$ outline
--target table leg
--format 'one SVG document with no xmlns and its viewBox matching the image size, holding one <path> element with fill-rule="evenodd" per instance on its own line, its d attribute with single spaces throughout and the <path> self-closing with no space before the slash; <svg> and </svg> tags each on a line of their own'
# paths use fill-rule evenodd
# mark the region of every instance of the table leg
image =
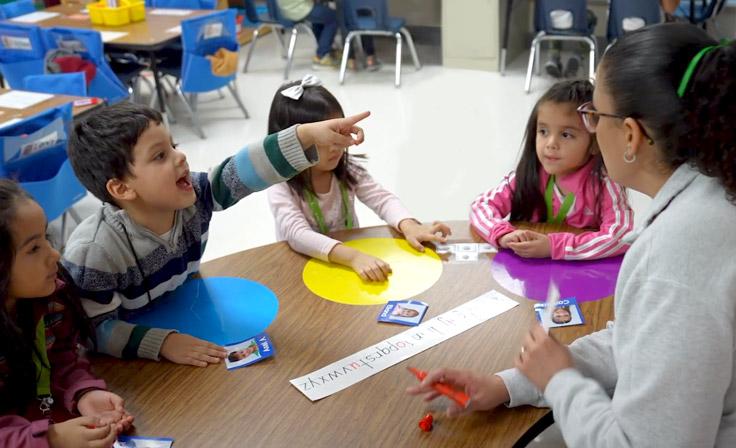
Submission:
<svg viewBox="0 0 736 448">
<path fill-rule="evenodd" d="M 155 52 L 149 52 L 150 62 L 150 66 L 153 73 L 156 93 L 158 100 L 158 111 L 162 114 L 163 120 L 164 125 L 168 128 L 169 124 L 165 106 L 164 101 L 163 89 L 161 85 L 161 82 L 157 66 L 157 61 Z"/>
<path fill-rule="evenodd" d="M 500 73 L 502 76 L 505 75 L 506 62 L 508 43 L 509 39 L 510 27 L 511 13 L 513 5 L 513 0 L 507 0 L 504 28 L 503 40 L 502 45 L 500 59 Z"/>
<path fill-rule="evenodd" d="M 695 1 L 697 0 L 691 0 L 690 3 L 690 16 L 689 18 L 691 23 L 695 23 Z"/>
</svg>

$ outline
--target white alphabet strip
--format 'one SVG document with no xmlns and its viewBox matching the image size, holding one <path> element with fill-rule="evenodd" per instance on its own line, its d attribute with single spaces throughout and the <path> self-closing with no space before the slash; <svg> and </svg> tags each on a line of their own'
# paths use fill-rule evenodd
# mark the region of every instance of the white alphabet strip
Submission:
<svg viewBox="0 0 736 448">
<path fill-rule="evenodd" d="M 290 380 L 290 383 L 311 400 L 315 401 L 326 397 L 346 388 L 444 341 L 515 307 L 519 303 L 493 290 L 421 324 L 372 346 L 304 376 Z"/>
</svg>

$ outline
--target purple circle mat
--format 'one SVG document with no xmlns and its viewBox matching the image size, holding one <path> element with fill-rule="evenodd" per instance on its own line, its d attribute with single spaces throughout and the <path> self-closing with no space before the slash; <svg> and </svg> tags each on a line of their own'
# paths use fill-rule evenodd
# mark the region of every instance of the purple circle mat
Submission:
<svg viewBox="0 0 736 448">
<path fill-rule="evenodd" d="M 492 260 L 491 271 L 494 278 L 499 284 L 510 292 L 533 300 L 546 301 L 550 281 L 554 280 L 559 289 L 561 298 L 575 297 L 578 302 L 598 300 L 613 295 L 623 255 L 599 260 L 581 261 L 571 261 L 544 259 L 528 259 L 517 256 L 511 250 L 501 250 Z"/>
</svg>

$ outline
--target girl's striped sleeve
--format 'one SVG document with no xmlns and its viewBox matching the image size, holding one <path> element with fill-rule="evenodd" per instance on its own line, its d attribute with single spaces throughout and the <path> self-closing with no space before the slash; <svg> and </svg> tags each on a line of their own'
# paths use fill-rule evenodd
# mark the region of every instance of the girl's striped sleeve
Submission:
<svg viewBox="0 0 736 448">
<path fill-rule="evenodd" d="M 625 253 L 629 246 L 622 241 L 625 236 L 634 229 L 633 211 L 630 206 L 624 189 L 606 176 L 602 181 L 601 224 L 598 231 L 585 232 L 577 235 L 570 233 L 552 233 L 548 235 L 551 246 L 551 258 L 556 259 L 576 260 L 597 259 L 615 256 Z"/>
</svg>

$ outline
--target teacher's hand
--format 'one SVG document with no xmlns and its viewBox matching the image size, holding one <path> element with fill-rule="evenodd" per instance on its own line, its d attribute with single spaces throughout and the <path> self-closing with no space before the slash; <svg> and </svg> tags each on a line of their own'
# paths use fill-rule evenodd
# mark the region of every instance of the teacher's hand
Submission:
<svg viewBox="0 0 736 448">
<path fill-rule="evenodd" d="M 573 359 L 569 348 L 559 342 L 551 335 L 546 332 L 542 326 L 535 324 L 525 339 L 522 349 L 517 358 L 515 365 L 540 391 L 544 392 L 551 378 L 561 370 L 574 367 Z"/>
<path fill-rule="evenodd" d="M 467 412 L 489 410 L 509 401 L 509 394 L 501 378 L 495 375 L 486 375 L 467 370 L 461 370 L 442 368 L 430 371 L 422 382 L 418 385 L 407 388 L 406 392 L 410 395 L 424 395 L 425 401 L 431 401 L 441 395 L 431 386 L 435 383 L 441 382 L 463 391 L 471 398 L 467 408 L 462 408 L 452 400 L 447 409 L 447 416 L 453 417 Z"/>
</svg>

